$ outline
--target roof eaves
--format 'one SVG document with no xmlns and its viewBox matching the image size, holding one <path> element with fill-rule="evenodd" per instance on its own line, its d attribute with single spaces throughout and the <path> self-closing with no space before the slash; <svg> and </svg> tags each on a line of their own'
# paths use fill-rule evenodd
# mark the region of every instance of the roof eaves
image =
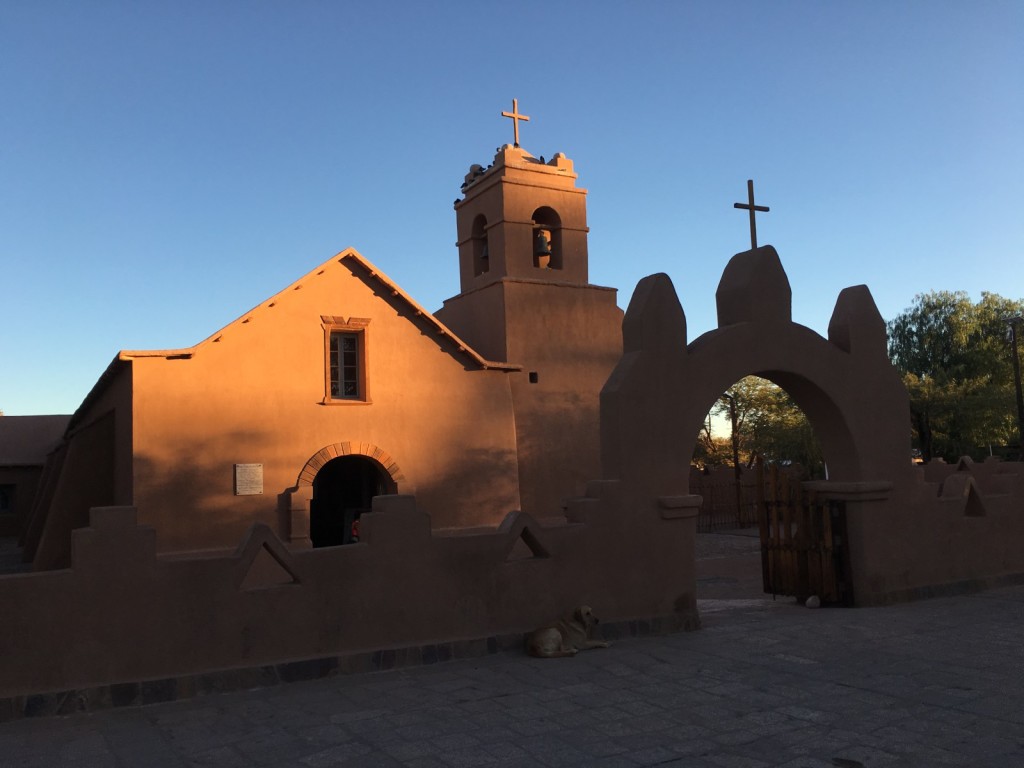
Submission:
<svg viewBox="0 0 1024 768">
<path fill-rule="evenodd" d="M 400 299 L 414 311 L 415 315 L 433 326 L 438 334 L 449 338 L 456 346 L 459 352 L 467 356 L 482 369 L 489 370 L 522 371 L 523 365 L 487 360 L 432 314 L 418 303 L 385 274 L 367 259 L 353 249 L 338 254 L 338 261 L 351 260 L 359 264 L 369 275 L 383 286 L 394 296 Z"/>
<path fill-rule="evenodd" d="M 72 415 L 64 432 L 64 438 L 68 438 L 84 418 L 87 412 L 94 402 L 98 399 L 126 362 L 123 352 L 119 352 L 113 359 L 84 398 L 82 402 Z"/>
</svg>

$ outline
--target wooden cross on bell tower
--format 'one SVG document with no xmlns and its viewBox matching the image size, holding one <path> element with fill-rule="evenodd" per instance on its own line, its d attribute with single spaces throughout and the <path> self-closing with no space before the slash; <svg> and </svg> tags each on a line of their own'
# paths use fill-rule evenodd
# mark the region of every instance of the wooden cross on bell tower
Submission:
<svg viewBox="0 0 1024 768">
<path fill-rule="evenodd" d="M 518 113 L 518 104 L 517 99 L 513 98 L 513 105 L 512 112 L 503 112 L 501 113 L 503 117 L 507 117 L 512 119 L 514 124 L 514 146 L 519 148 L 519 120 L 528 121 L 531 119 L 527 116 Z"/>
<path fill-rule="evenodd" d="M 769 207 L 765 206 L 758 206 L 754 204 L 754 199 L 753 180 L 747 180 L 748 198 L 748 204 L 734 203 L 734 208 L 739 209 L 745 209 L 749 211 L 751 242 L 751 250 L 757 249 L 755 212 L 769 212 Z"/>
</svg>

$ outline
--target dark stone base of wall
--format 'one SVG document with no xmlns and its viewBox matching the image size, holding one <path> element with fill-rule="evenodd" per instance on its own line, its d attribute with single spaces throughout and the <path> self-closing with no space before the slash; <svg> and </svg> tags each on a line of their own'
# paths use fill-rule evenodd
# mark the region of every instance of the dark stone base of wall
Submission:
<svg viewBox="0 0 1024 768">
<path fill-rule="evenodd" d="M 930 585 L 907 589 L 873 593 L 863 597 L 858 594 L 856 602 L 857 607 L 881 606 L 935 598 L 958 596 L 1024 584 L 1024 572 L 997 576 L 977 578 L 936 585 Z"/>
<path fill-rule="evenodd" d="M 525 635 L 517 633 L 476 639 L 350 654 L 153 680 L 119 683 L 79 689 L 0 698 L 0 722 L 28 717 L 62 716 L 120 707 L 132 707 L 163 703 L 200 696 L 254 689 L 345 674 L 377 672 L 503 653 L 523 653 Z M 677 615 L 603 624 L 600 633 L 607 641 L 700 629 L 698 614 L 694 610 L 692 615 Z"/>
</svg>

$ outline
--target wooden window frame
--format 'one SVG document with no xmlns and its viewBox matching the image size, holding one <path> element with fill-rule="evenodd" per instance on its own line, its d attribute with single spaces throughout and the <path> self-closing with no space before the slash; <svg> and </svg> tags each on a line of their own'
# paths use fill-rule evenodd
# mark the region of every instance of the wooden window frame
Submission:
<svg viewBox="0 0 1024 768">
<path fill-rule="evenodd" d="M 363 405 L 371 403 L 368 370 L 368 338 L 367 327 L 370 321 L 365 318 L 347 318 L 331 316 L 321 316 L 324 333 L 324 397 L 321 404 L 328 405 Z M 334 335 L 355 337 L 357 362 L 356 367 L 357 395 L 345 397 L 333 396 L 332 391 L 332 373 L 331 340 Z"/>
</svg>

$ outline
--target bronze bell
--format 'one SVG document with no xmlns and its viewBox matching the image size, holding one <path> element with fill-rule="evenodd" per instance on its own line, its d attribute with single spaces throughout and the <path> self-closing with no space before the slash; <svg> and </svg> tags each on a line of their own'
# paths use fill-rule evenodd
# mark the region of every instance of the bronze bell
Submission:
<svg viewBox="0 0 1024 768">
<path fill-rule="evenodd" d="M 543 269 L 549 268 L 552 253 L 551 248 L 551 240 L 550 231 L 543 229 L 537 229 L 534 244 L 534 263 L 536 267 Z"/>
<path fill-rule="evenodd" d="M 543 255 L 551 256 L 550 232 L 540 228 L 536 233 L 534 247 L 534 254 L 538 256 Z"/>
</svg>

